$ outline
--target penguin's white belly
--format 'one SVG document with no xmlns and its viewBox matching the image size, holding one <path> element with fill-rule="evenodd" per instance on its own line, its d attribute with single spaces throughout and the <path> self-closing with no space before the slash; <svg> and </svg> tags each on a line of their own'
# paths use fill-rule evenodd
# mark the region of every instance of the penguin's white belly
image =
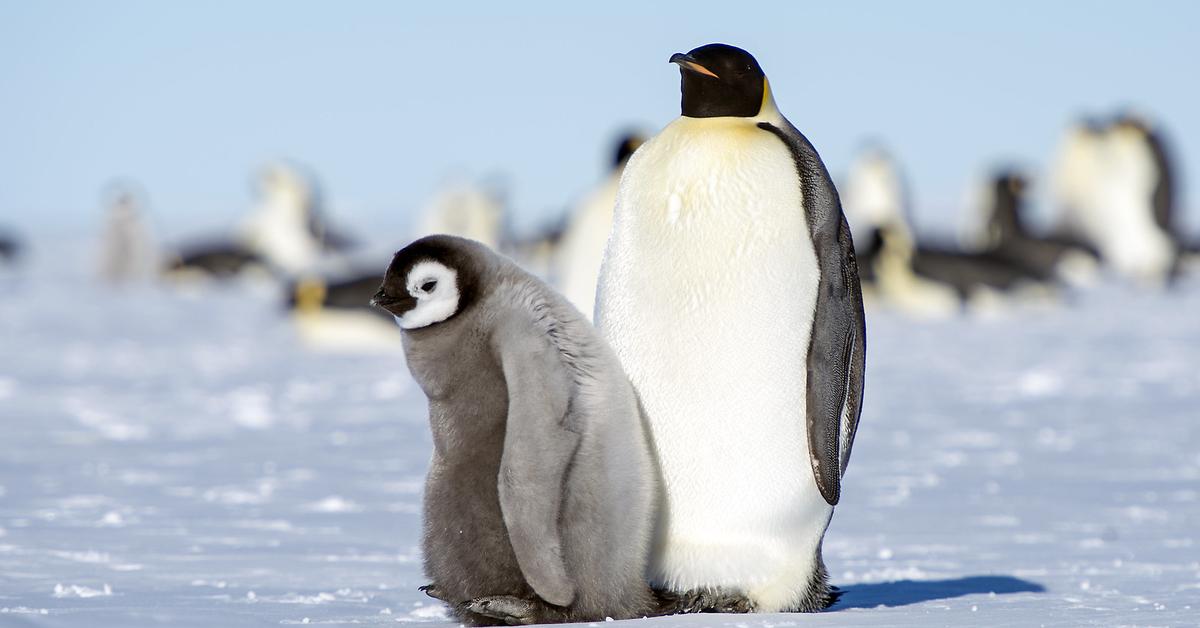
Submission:
<svg viewBox="0 0 1200 628">
<path fill-rule="evenodd" d="M 246 234 L 249 246 L 272 263 L 288 273 L 298 273 L 312 267 L 320 256 L 320 245 L 309 231 L 302 211 L 293 207 L 276 205 L 268 205 L 259 212 L 247 227 Z"/>
<path fill-rule="evenodd" d="M 626 169 L 619 194 L 614 228 L 601 278 L 599 320 L 601 330 L 617 352 L 644 405 L 660 459 L 666 491 L 666 506 L 651 570 L 653 579 L 674 589 L 722 585 L 743 590 L 765 611 L 785 609 L 805 590 L 814 567 L 816 549 L 832 511 L 820 495 L 812 475 L 805 424 L 807 355 L 819 279 L 816 257 L 806 223 L 797 171 L 785 143 L 743 119 L 679 119 L 639 150 Z"/>
</svg>

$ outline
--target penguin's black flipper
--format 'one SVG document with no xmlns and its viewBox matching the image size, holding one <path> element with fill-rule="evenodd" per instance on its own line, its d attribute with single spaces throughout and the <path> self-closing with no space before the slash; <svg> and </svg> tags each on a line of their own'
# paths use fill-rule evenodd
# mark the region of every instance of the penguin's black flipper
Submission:
<svg viewBox="0 0 1200 628">
<path fill-rule="evenodd" d="M 847 465 L 861 410 L 865 365 L 865 317 L 856 259 L 848 225 L 840 209 L 826 216 L 827 225 L 813 231 L 820 271 L 820 280 L 809 345 L 806 412 L 807 430 L 814 474 L 823 497 L 831 505 L 836 505 L 840 497 L 840 481 Z"/>
<path fill-rule="evenodd" d="M 851 234 L 831 177 L 813 146 L 802 133 L 789 123 L 781 127 L 763 122 L 758 127 L 773 133 L 787 145 L 796 164 L 806 218 L 816 254 L 820 277 L 807 357 L 806 418 L 812 468 L 821 494 L 830 505 L 836 505 L 840 497 L 840 480 L 848 461 L 861 410 L 865 364 L 865 319 L 858 268 Z"/>
</svg>

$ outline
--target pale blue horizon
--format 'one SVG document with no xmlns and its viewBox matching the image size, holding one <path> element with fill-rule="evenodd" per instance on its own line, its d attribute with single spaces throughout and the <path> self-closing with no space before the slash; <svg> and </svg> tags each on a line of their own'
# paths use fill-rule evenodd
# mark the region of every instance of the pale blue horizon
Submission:
<svg viewBox="0 0 1200 628">
<path fill-rule="evenodd" d="M 615 133 L 630 127 L 655 132 L 678 114 L 678 75 L 667 56 L 714 40 L 751 50 L 767 71 L 782 111 L 811 139 L 836 176 L 865 141 L 880 140 L 900 159 L 911 182 L 918 221 L 930 230 L 953 232 L 973 182 L 991 167 L 1016 162 L 1042 175 L 1067 124 L 1081 114 L 1104 114 L 1132 105 L 1162 123 L 1179 160 L 1186 223 L 1200 225 L 1192 184 L 1200 178 L 1200 87 L 1185 78 L 1200 51 L 1192 30 L 1200 20 L 1200 4 L 1153 2 L 1134 11 L 1115 3 L 1009 3 L 997 8 L 946 2 L 747 5 L 705 2 L 643 8 L 641 3 L 606 3 L 606 13 L 539 2 L 521 8 L 461 7 L 455 12 L 386 2 L 272 3 L 0 2 L 0 226 L 28 232 L 93 227 L 99 223 L 101 189 L 116 176 L 136 180 L 147 190 L 157 227 L 168 236 L 226 228 L 250 206 L 249 177 L 264 161 L 293 158 L 318 173 L 335 218 L 352 230 L 375 225 L 399 231 L 450 176 L 502 177 L 521 225 L 561 212 L 600 178 Z"/>
</svg>

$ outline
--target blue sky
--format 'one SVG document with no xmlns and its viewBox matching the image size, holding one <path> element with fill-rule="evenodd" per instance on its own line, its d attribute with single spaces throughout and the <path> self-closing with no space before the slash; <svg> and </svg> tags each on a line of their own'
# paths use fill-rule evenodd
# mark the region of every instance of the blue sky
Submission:
<svg viewBox="0 0 1200 628">
<path fill-rule="evenodd" d="M 678 74 L 668 55 L 717 40 L 740 45 L 755 54 L 768 74 L 782 111 L 812 140 L 836 175 L 866 140 L 883 140 L 906 166 L 922 228 L 952 231 L 973 178 L 996 163 L 1047 164 L 1066 124 L 1081 112 L 1104 112 L 1134 104 L 1164 122 L 1184 170 L 1185 185 L 1200 180 L 1200 84 L 1194 80 L 1200 3 L 939 2 L 745 3 L 727 2 L 603 3 L 604 11 L 546 2 L 499 7 L 463 5 L 444 9 L 399 2 L 0 2 L 0 225 L 31 231 L 96 225 L 102 188 L 114 176 L 134 178 L 148 191 L 158 228 L 170 235 L 223 228 L 250 204 L 249 176 L 259 164 L 276 157 L 292 158 L 318 171 L 335 215 L 351 227 L 400 230 L 438 187 L 456 176 L 502 176 L 522 224 L 559 210 L 599 178 L 614 132 L 633 126 L 655 132 L 678 114 Z M 1189 223 L 1199 224 L 1196 197 L 1189 185 L 1184 191 Z"/>
</svg>

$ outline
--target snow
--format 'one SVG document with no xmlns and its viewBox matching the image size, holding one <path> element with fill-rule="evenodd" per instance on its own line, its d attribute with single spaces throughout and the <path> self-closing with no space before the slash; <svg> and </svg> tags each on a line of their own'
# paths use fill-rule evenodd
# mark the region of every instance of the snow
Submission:
<svg viewBox="0 0 1200 628">
<path fill-rule="evenodd" d="M 213 626 L 447 623 L 445 608 L 423 595 L 419 540 L 421 487 L 430 446 L 423 399 L 398 353 L 313 352 L 301 346 L 273 290 L 253 285 L 110 289 L 67 267 L 44 264 L 0 276 L 0 626 Z M 844 597 L 832 611 L 817 615 L 685 616 L 630 622 L 661 626 L 940 625 L 1194 625 L 1200 615 L 1200 282 L 1194 280 L 1166 294 L 1108 285 L 1078 295 L 1066 306 L 1016 308 L 982 317 L 918 323 L 883 310 L 869 312 L 867 401 L 843 494 L 825 543 L 825 560 Z"/>
</svg>

